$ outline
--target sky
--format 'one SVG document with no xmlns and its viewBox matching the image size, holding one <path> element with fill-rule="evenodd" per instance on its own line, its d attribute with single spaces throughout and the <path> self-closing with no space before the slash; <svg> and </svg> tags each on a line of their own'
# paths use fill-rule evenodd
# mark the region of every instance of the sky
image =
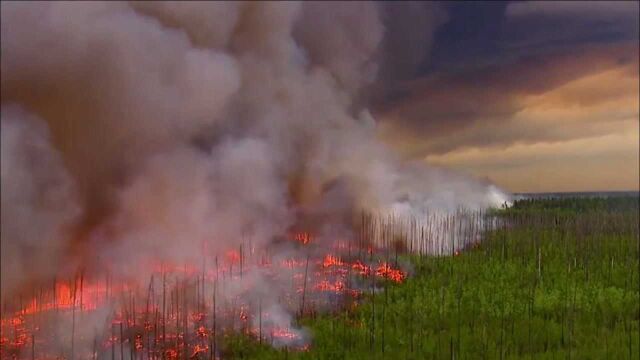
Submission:
<svg viewBox="0 0 640 360">
<path fill-rule="evenodd" d="M 429 34 L 417 40 L 424 41 L 423 55 L 412 71 L 388 86 L 375 103 L 374 114 L 379 121 L 380 137 L 398 149 L 404 157 L 454 169 L 487 179 L 512 192 L 596 191 L 637 190 L 639 186 L 639 8 L 638 2 L 577 2 L 523 1 L 519 2 L 454 2 L 432 3 L 424 10 L 430 14 L 425 27 L 414 26 L 412 32 Z"/>
</svg>

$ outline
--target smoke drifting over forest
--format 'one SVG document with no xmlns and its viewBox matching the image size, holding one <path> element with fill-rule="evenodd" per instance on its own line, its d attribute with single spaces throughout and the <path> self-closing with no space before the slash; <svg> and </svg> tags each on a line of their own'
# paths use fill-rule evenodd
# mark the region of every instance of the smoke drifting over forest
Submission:
<svg viewBox="0 0 640 360">
<path fill-rule="evenodd" d="M 115 273 L 127 274 L 131 263 L 142 264 L 170 258 L 177 262 L 199 261 L 203 247 L 214 253 L 236 248 L 241 239 L 251 239 L 253 246 L 264 246 L 299 224 L 312 224 L 319 237 L 330 228 L 348 232 L 362 211 L 419 218 L 432 211 L 453 211 L 459 207 L 477 209 L 501 204 L 507 197 L 494 186 L 421 163 L 404 163 L 376 137 L 376 121 L 367 110 L 367 104 L 389 84 L 411 70 L 428 51 L 429 38 L 443 19 L 442 10 L 433 4 L 408 3 L 391 6 L 370 2 L 319 3 L 267 2 L 2 2 L 1 77 L 2 101 L 2 292 L 4 299 L 28 287 L 81 267 L 90 268 L 106 262 Z M 128 274 L 144 279 L 148 274 Z"/>
</svg>

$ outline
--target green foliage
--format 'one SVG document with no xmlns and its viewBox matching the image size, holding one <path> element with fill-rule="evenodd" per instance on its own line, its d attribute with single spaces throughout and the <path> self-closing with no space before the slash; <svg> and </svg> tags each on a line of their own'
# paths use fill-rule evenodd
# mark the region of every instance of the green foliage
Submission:
<svg viewBox="0 0 640 360">
<path fill-rule="evenodd" d="M 542 211 L 549 212 L 577 213 L 581 212 L 590 211 L 625 212 L 638 210 L 639 202 L 639 195 L 632 196 L 608 197 L 574 197 L 563 197 L 543 199 L 523 199 L 515 200 L 511 207 L 505 211 L 514 212 L 524 211 L 529 213 Z"/>
<path fill-rule="evenodd" d="M 640 326 L 638 219 L 637 198 L 608 199 L 532 200 L 516 202 L 513 208 L 494 213 L 500 219 L 498 228 L 487 233 L 482 244 L 453 257 L 408 256 L 415 266 L 415 274 L 402 284 L 378 284 L 379 291 L 369 296 L 354 310 L 301 321 L 313 332 L 313 345 L 308 352 L 293 352 L 283 349 L 277 350 L 244 337 L 236 337 L 226 342 L 225 353 L 237 358 L 281 359 L 508 359 L 513 358 L 638 359 L 640 352 Z"/>
</svg>

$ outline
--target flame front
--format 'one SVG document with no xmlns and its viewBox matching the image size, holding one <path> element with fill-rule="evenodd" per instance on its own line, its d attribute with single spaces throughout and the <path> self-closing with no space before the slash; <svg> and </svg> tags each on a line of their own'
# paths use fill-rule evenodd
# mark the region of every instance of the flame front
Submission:
<svg viewBox="0 0 640 360">
<path fill-rule="evenodd" d="M 260 296 L 246 296 L 265 279 L 277 283 L 291 283 L 291 289 L 276 305 L 288 313 L 299 313 L 302 317 L 321 308 L 359 299 L 362 293 L 361 287 L 370 285 L 365 279 L 373 276 L 381 281 L 402 282 L 407 275 L 387 262 L 377 260 L 376 249 L 369 245 L 357 253 L 355 245 L 345 246 L 344 241 L 336 241 L 332 247 L 310 242 L 310 233 L 302 232 L 292 237 L 293 241 L 306 247 L 307 255 L 299 251 L 286 258 L 278 259 L 268 249 L 263 253 L 241 251 L 242 247 L 225 251 L 222 257 L 204 258 L 202 269 L 189 263 L 181 266 L 165 262 L 153 264 L 149 281 L 143 283 L 109 274 L 87 274 L 80 272 L 70 280 L 57 280 L 48 287 L 35 288 L 30 297 L 23 297 L 11 303 L 15 311 L 3 312 L 0 351 L 8 357 L 27 357 L 31 351 L 38 358 L 54 357 L 61 352 L 77 358 L 88 358 L 98 354 L 111 354 L 126 351 L 151 357 L 180 358 L 184 355 L 194 359 L 218 354 L 221 340 L 227 334 L 239 332 L 275 346 L 285 346 L 303 351 L 309 349 L 308 338 L 303 330 L 293 327 L 290 322 L 283 322 L 279 311 L 263 309 Z M 97 326 L 91 316 L 104 312 L 107 325 L 99 331 L 86 329 Z M 365 255 L 376 265 L 370 265 L 348 253 Z M 59 325 L 70 321 L 72 326 L 61 329 Z M 79 347 L 81 343 L 91 343 L 91 348 Z M 327 248 L 336 249 L 337 253 L 326 253 Z"/>
</svg>

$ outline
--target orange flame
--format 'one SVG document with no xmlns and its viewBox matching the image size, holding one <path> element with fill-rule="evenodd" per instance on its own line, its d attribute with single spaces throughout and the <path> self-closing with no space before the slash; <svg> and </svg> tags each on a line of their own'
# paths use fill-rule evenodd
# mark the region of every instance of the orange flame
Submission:
<svg viewBox="0 0 640 360">
<path fill-rule="evenodd" d="M 344 261 L 343 263 L 338 257 L 328 254 L 329 255 L 326 255 L 323 261 L 322 266 L 325 268 L 333 266 L 340 266 L 344 265 Z"/>
<path fill-rule="evenodd" d="M 376 275 L 386 278 L 395 282 L 400 283 L 404 280 L 405 276 L 401 271 L 397 269 L 393 269 L 390 265 L 386 263 L 382 263 L 376 270 Z"/>
<path fill-rule="evenodd" d="M 300 232 L 295 234 L 294 239 L 304 245 L 308 244 L 310 242 L 311 238 L 310 234 L 307 232 Z"/>
</svg>

